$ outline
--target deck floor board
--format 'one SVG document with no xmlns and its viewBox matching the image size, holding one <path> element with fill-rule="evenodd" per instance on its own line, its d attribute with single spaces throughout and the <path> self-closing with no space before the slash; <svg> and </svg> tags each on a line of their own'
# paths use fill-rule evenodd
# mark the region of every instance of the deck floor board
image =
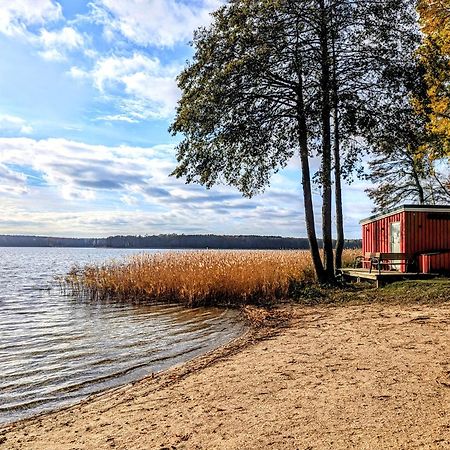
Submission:
<svg viewBox="0 0 450 450">
<path fill-rule="evenodd" d="M 375 281 L 378 287 L 391 282 L 410 279 L 411 280 L 428 279 L 436 277 L 436 274 L 409 272 L 401 272 L 393 270 L 391 271 L 383 271 L 379 272 L 376 270 L 369 271 L 369 269 L 353 268 L 346 268 L 342 269 L 339 269 L 339 273 L 346 279 L 355 280 L 362 280 Z"/>
</svg>

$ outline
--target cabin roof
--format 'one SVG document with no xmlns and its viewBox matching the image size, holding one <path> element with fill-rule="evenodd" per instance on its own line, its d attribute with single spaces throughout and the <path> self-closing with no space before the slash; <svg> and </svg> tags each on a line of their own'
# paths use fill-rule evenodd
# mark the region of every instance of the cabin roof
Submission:
<svg viewBox="0 0 450 450">
<path fill-rule="evenodd" d="M 438 211 L 443 212 L 450 213 L 450 205 L 420 205 L 406 204 L 400 206 L 375 215 L 371 216 L 360 221 L 360 225 L 364 225 L 398 213 L 405 212 L 434 212 Z"/>
</svg>

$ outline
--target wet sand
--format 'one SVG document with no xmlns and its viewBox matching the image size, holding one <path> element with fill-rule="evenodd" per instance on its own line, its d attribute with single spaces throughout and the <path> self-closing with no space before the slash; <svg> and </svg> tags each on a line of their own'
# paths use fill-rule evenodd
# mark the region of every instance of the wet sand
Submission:
<svg viewBox="0 0 450 450">
<path fill-rule="evenodd" d="M 222 348 L 182 366 L 113 391 L 65 410 L 24 421 L 0 429 L 0 449 L 176 449 L 379 449 L 450 448 L 450 304 L 409 306 L 376 304 L 338 307 L 290 307 L 290 326 L 251 332 Z"/>
</svg>

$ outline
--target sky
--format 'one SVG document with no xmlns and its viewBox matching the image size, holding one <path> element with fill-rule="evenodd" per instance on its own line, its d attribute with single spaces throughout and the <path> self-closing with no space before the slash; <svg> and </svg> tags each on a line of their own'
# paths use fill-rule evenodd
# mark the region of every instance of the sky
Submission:
<svg viewBox="0 0 450 450">
<path fill-rule="evenodd" d="M 306 237 L 299 162 L 295 157 L 285 169 L 274 176 L 266 192 L 248 200 L 235 189 L 225 186 L 217 186 L 209 190 L 169 176 L 176 165 L 176 145 L 182 138 L 168 132 L 180 94 L 175 79 L 194 53 L 189 44 L 195 29 L 210 24 L 210 13 L 220 6 L 221 0 L 0 0 L 0 163 L 0 234 L 33 234 L 72 237 L 100 237 L 118 234 L 211 233 L 224 234 L 255 234 Z M 360 238 L 359 221 L 370 214 L 372 206 L 364 192 L 365 183 L 357 181 L 344 190 L 345 231 L 348 238 Z M 316 189 L 314 195 L 317 220 L 320 229 L 320 192 Z"/>
</svg>

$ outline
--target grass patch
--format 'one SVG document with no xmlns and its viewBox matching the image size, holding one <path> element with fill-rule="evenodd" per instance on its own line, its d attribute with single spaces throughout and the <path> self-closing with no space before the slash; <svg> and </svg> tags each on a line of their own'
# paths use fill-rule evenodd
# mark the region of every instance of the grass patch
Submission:
<svg viewBox="0 0 450 450">
<path fill-rule="evenodd" d="M 416 304 L 435 304 L 444 303 L 450 301 L 450 278 L 438 278 L 430 280 L 412 280 L 400 281 L 387 285 L 382 288 L 375 288 L 373 284 L 367 283 L 362 283 L 348 284 L 341 288 L 337 289 L 324 289 L 320 288 L 321 298 L 316 297 L 313 301 L 306 298 L 301 298 L 296 301 L 311 305 L 318 304 L 347 305 L 356 305 L 372 303 L 399 305 L 403 304 L 407 305 Z"/>
<path fill-rule="evenodd" d="M 395 301 L 399 303 L 407 302 L 410 303 L 438 303 L 445 302 L 450 300 L 450 279 L 442 277 L 430 280 L 412 280 L 393 283 L 380 289 L 380 297 L 388 301 Z"/>
</svg>

